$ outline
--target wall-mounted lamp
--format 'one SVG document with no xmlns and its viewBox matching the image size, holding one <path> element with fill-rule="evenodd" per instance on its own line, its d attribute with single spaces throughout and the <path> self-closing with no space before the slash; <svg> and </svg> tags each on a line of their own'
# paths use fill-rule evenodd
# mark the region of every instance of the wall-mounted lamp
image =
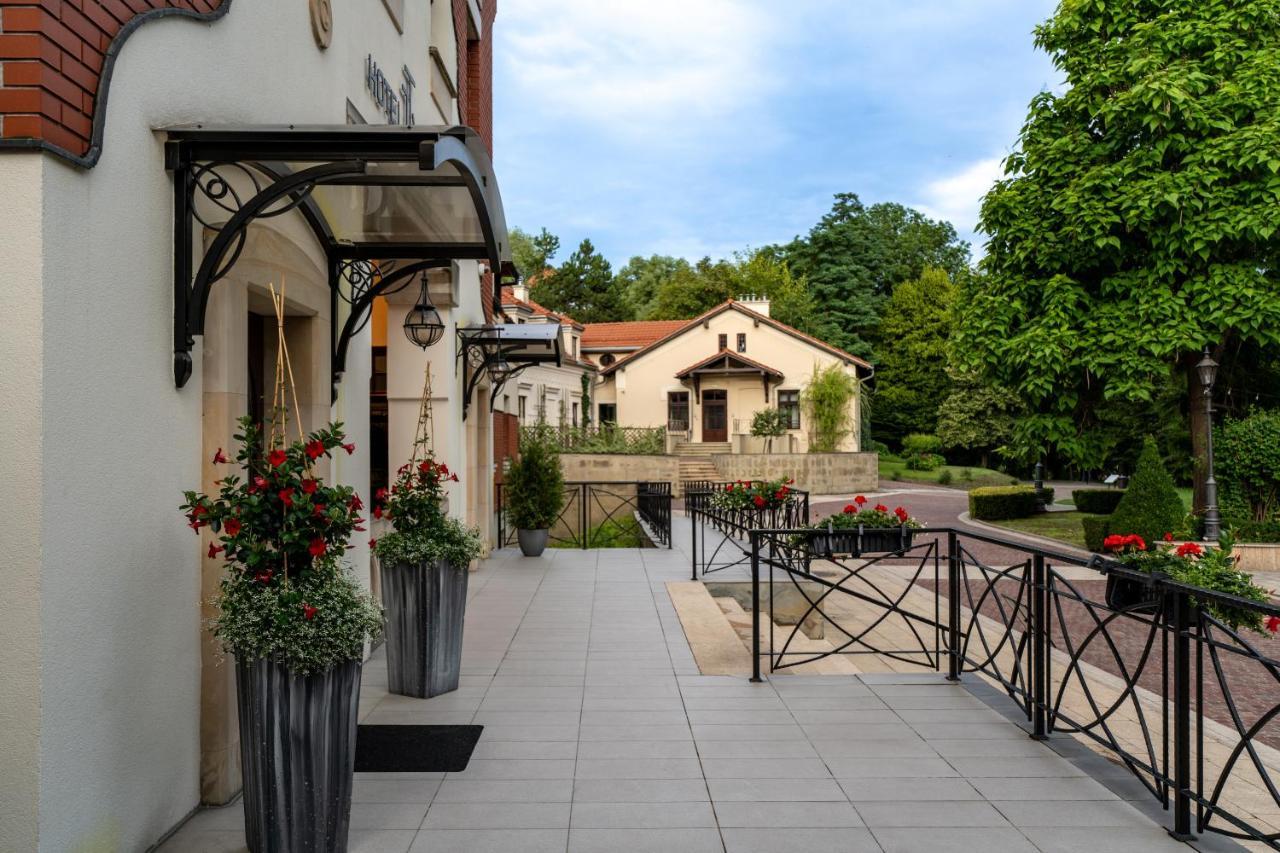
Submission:
<svg viewBox="0 0 1280 853">
<path fill-rule="evenodd" d="M 442 340 L 445 327 L 438 311 L 433 304 L 428 293 L 427 273 L 423 271 L 421 278 L 421 293 L 417 304 L 406 314 L 403 325 L 406 336 L 412 343 L 424 350 Z"/>
</svg>

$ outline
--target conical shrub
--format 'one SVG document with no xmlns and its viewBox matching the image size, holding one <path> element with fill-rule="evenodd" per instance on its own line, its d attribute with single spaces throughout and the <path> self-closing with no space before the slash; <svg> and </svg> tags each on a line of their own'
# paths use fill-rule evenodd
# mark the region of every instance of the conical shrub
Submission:
<svg viewBox="0 0 1280 853">
<path fill-rule="evenodd" d="M 1164 465 L 1155 441 L 1149 436 L 1145 442 L 1134 472 L 1124 496 L 1111 517 L 1108 528 L 1111 533 L 1140 535 L 1150 545 L 1161 540 L 1167 532 L 1176 534 L 1183 528 L 1186 512 L 1173 480 Z"/>
</svg>

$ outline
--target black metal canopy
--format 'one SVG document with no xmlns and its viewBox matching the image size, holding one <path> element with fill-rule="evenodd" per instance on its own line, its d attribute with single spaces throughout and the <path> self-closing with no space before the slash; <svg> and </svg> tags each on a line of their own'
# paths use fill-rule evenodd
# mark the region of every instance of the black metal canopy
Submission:
<svg viewBox="0 0 1280 853">
<path fill-rule="evenodd" d="M 191 375 L 194 337 L 203 333 L 211 287 L 228 274 L 244 248 L 250 224 L 296 210 L 305 220 L 325 254 L 332 303 L 334 387 L 342 374 L 350 338 L 366 324 L 374 297 L 403 289 L 422 271 L 467 259 L 487 262 L 494 275 L 494 310 L 500 312 L 501 287 L 515 280 L 501 198 L 488 154 L 479 135 L 467 127 L 313 126 L 220 127 L 194 126 L 167 128 L 166 169 L 173 173 L 175 190 L 175 362 L 175 382 L 180 388 Z M 214 233 L 201 254 L 195 236 L 197 222 Z M 338 299 L 352 308 L 339 329 Z"/>
<path fill-rule="evenodd" d="M 488 371 L 492 380 L 490 403 L 491 411 L 500 388 L 522 371 L 536 364 L 561 365 L 560 323 L 529 323 L 525 324 L 493 324 L 457 329 L 458 343 L 457 356 L 463 367 L 463 418 L 465 419 L 475 390 L 482 375 Z"/>
</svg>

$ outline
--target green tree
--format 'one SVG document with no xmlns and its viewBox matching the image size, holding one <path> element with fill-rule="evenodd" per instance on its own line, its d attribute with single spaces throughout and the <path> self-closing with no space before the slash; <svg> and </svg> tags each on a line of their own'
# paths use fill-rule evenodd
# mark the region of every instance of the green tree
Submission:
<svg viewBox="0 0 1280 853">
<path fill-rule="evenodd" d="M 1195 457 L 1202 457 L 1201 389 L 1194 365 L 1205 345 L 1220 353 L 1237 337 L 1273 346 L 1280 342 L 1280 287 L 1277 282 L 1276 200 L 1280 182 L 1280 0 L 1233 2 L 1197 0 L 1111 0 L 1104 2 L 1064 2 L 1034 37 L 1067 78 L 1063 90 L 1036 95 L 1005 175 L 984 200 L 980 226 L 989 237 L 981 288 L 966 293 L 958 351 L 1021 397 L 1032 414 L 1017 421 L 1014 443 L 1028 453 L 1054 448 L 1077 465 L 1096 466 L 1104 454 L 1094 431 L 1103 410 L 1117 400 L 1147 401 L 1172 367 L 1182 371 L 1190 394 Z"/>
<path fill-rule="evenodd" d="M 835 452 L 854 427 L 851 411 L 851 404 L 858 395 L 858 381 L 839 364 L 831 364 L 824 368 L 815 365 L 813 372 L 807 385 L 802 392 L 802 403 L 806 409 L 810 434 L 810 453 Z"/>
<path fill-rule="evenodd" d="M 551 262 L 559 250 L 560 244 L 559 238 L 551 233 L 544 227 L 534 236 L 517 227 L 509 231 L 509 239 L 513 261 L 523 277 L 528 278 L 543 273 L 551 266 Z"/>
<path fill-rule="evenodd" d="M 807 279 L 815 297 L 831 323 L 831 343 L 864 357 L 872 354 L 884 302 L 899 283 L 920 277 L 926 267 L 941 268 L 954 278 L 969 265 L 969 249 L 948 223 L 931 220 L 919 212 L 892 202 L 865 206 L 854 193 L 837 194 L 832 208 L 804 238 L 798 238 L 783 250 L 792 272 Z"/>
<path fill-rule="evenodd" d="M 654 319 L 655 302 L 659 290 L 679 273 L 691 270 L 691 266 L 687 260 L 661 255 L 652 255 L 648 257 L 633 256 L 615 275 L 621 290 L 629 319 L 634 320 Z"/>
<path fill-rule="evenodd" d="M 680 269 L 659 287 L 651 304 L 649 319 L 690 319 L 737 295 L 737 285 L 735 272 L 731 263 L 725 260 L 713 261 L 708 257 L 704 257 L 691 267 Z"/>
<path fill-rule="evenodd" d="M 1167 533 L 1177 534 L 1183 528 L 1186 513 L 1173 481 L 1163 463 L 1155 439 L 1147 438 L 1126 491 L 1108 525 L 1109 532 L 1116 534 L 1137 534 L 1143 537 L 1150 546 L 1156 543 Z"/>
<path fill-rule="evenodd" d="M 882 340 L 877 367 L 876 417 L 872 436 L 877 440 L 895 444 L 909 433 L 934 433 L 938 425 L 940 404 L 947 398 L 951 385 L 947 370 L 956 290 L 948 273 L 940 268 L 927 267 L 919 277 L 898 284 L 885 307 L 880 326 Z"/>
<path fill-rule="evenodd" d="M 621 294 L 612 274 L 610 263 L 597 252 L 589 239 L 584 239 L 577 250 L 555 271 L 535 283 L 532 292 L 533 298 L 552 311 L 567 314 L 582 323 L 609 322 L 626 318 Z"/>
<path fill-rule="evenodd" d="M 1015 417 L 1021 413 L 1016 398 L 1005 389 L 987 384 L 975 373 L 966 373 L 953 370 L 950 377 L 951 391 L 939 406 L 936 433 L 948 450 L 961 449 L 979 454 L 981 467 L 991 468 L 990 455 L 1003 447 L 1012 437 Z"/>
</svg>

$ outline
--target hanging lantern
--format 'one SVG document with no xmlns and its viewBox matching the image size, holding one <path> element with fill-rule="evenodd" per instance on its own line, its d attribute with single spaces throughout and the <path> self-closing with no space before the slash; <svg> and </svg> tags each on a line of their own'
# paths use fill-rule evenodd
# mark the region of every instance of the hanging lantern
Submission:
<svg viewBox="0 0 1280 853">
<path fill-rule="evenodd" d="M 444 333 L 444 323 L 429 296 L 427 276 L 425 270 L 421 277 L 421 293 L 417 304 L 406 314 L 403 325 L 406 336 L 412 343 L 424 350 L 440 341 Z"/>
<path fill-rule="evenodd" d="M 493 388 L 502 385 L 511 375 L 512 369 L 510 364 L 501 353 L 496 353 L 488 364 L 487 369 Z"/>
</svg>

